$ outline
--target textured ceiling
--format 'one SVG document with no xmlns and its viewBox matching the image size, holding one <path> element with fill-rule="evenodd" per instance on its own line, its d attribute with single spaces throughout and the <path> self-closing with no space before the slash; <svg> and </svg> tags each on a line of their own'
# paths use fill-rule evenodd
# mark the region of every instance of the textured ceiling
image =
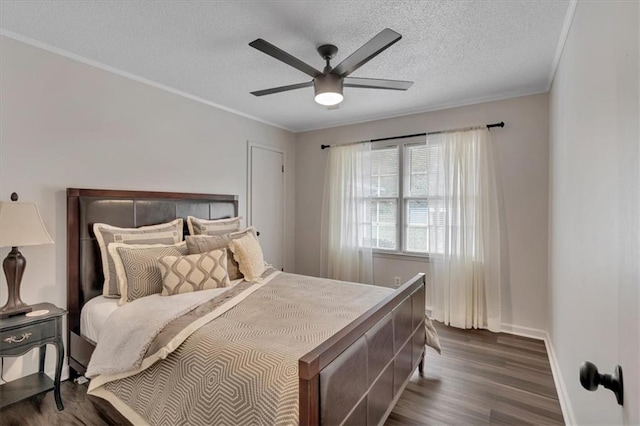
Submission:
<svg viewBox="0 0 640 426">
<path fill-rule="evenodd" d="M 291 130 L 300 131 L 423 111 L 444 107 L 547 91 L 569 1 L 197 1 L 4 1 L 0 3 L 0 24 L 5 34 L 27 38 L 152 81 Z M 410 80 L 416 83 L 406 92 L 345 88 L 345 100 L 338 110 L 328 110 L 314 102 L 312 88 L 256 98 L 249 91 L 308 81 L 308 76 L 248 46 L 253 39 L 263 38 L 320 70 L 324 63 L 315 50 L 318 45 L 328 43 L 338 45 L 339 51 L 334 66 L 387 26 L 403 35 L 401 40 L 352 74 L 357 77 Z"/>
</svg>

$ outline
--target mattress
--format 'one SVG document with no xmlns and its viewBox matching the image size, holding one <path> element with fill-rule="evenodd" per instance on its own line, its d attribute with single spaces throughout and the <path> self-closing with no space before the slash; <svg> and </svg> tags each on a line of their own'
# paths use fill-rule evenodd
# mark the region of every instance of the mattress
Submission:
<svg viewBox="0 0 640 426">
<path fill-rule="evenodd" d="M 103 296 L 96 296 L 84 305 L 81 311 L 80 330 L 82 336 L 95 343 L 98 342 L 101 331 L 107 319 L 112 313 L 118 309 L 118 303 L 119 299 L 115 298 L 107 298 Z"/>
<path fill-rule="evenodd" d="M 102 329 L 108 317 L 119 307 L 118 302 L 119 298 L 107 298 L 103 296 L 96 296 L 84 305 L 81 311 L 80 330 L 82 336 L 88 339 L 93 343 L 97 343 Z M 241 279 L 231 281 L 229 286 L 232 287 L 244 280 Z"/>
</svg>

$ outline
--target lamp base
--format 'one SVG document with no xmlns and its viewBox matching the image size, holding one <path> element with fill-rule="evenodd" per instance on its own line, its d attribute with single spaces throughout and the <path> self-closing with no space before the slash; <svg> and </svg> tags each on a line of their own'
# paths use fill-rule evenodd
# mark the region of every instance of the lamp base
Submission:
<svg viewBox="0 0 640 426">
<path fill-rule="evenodd" d="M 16 247 L 12 247 L 12 249 L 2 263 L 6 278 L 8 289 L 8 295 L 7 302 L 0 310 L 0 319 L 33 311 L 31 307 L 23 302 L 20 297 L 20 285 L 26 264 L 26 260 Z"/>
<path fill-rule="evenodd" d="M 16 307 L 8 309 L 0 309 L 0 319 L 6 318 L 22 314 L 24 314 L 28 313 L 32 311 L 32 307 L 27 305 L 24 305 L 20 307 Z"/>
</svg>

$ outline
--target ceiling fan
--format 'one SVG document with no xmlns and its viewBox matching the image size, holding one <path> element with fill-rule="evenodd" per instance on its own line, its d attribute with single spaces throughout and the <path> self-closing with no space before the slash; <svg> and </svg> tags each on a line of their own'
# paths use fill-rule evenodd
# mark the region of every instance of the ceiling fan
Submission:
<svg viewBox="0 0 640 426">
<path fill-rule="evenodd" d="M 343 101 L 343 87 L 396 90 L 406 90 L 414 83 L 409 81 L 347 77 L 370 60 L 401 39 L 401 35 L 390 29 L 386 28 L 370 40 L 335 67 L 331 67 L 330 60 L 334 58 L 338 50 L 336 46 L 328 44 L 317 47 L 319 55 L 326 61 L 326 66 L 322 72 L 289 54 L 263 39 L 257 39 L 248 45 L 287 64 L 312 77 L 312 81 L 251 92 L 254 96 L 262 96 L 314 86 L 315 92 L 315 102 L 325 106 L 336 106 Z"/>
</svg>

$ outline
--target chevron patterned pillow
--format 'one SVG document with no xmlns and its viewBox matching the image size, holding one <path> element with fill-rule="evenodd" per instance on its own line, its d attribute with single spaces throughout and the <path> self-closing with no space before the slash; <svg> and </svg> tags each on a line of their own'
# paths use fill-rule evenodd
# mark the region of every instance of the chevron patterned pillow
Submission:
<svg viewBox="0 0 640 426">
<path fill-rule="evenodd" d="M 112 243 L 117 243 L 133 245 L 174 244 L 182 241 L 183 225 L 183 219 L 180 218 L 173 221 L 159 225 L 145 226 L 137 228 L 121 228 L 102 223 L 94 223 L 93 228 L 100 251 L 104 278 L 103 291 L 103 296 L 110 298 L 120 298 L 120 284 L 117 277 L 114 259 L 107 247 Z"/>
<path fill-rule="evenodd" d="M 142 297 L 162 292 L 162 277 L 158 261 L 159 257 L 187 255 L 188 251 L 185 241 L 174 245 L 131 245 L 116 243 L 109 244 L 108 249 L 114 260 L 121 296 L 119 303 L 121 305 Z"/>
<path fill-rule="evenodd" d="M 158 260 L 162 276 L 162 296 L 168 296 L 183 293 L 219 288 L 228 286 L 230 282 L 227 271 L 227 250 L 224 248 L 203 253 L 184 256 L 162 256 Z"/>
</svg>

